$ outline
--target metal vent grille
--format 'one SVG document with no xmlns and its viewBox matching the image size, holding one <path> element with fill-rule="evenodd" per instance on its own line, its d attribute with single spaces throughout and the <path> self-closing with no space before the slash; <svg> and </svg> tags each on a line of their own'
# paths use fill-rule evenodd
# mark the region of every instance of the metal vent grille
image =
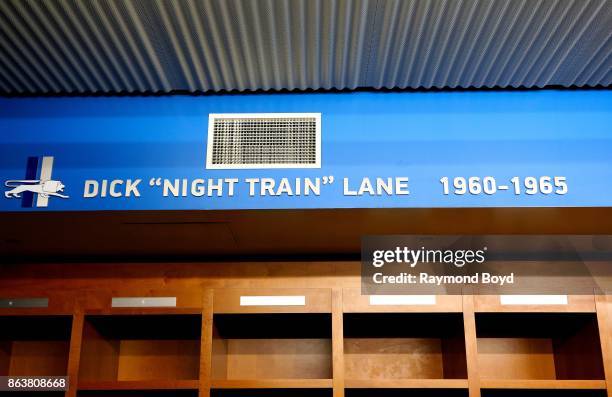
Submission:
<svg viewBox="0 0 612 397">
<path fill-rule="evenodd" d="M 209 114 L 209 121 L 207 155 L 207 168 L 212 169 L 278 168 L 319 168 L 321 155 L 321 119 L 319 113 L 276 113 L 274 114 Z"/>
</svg>

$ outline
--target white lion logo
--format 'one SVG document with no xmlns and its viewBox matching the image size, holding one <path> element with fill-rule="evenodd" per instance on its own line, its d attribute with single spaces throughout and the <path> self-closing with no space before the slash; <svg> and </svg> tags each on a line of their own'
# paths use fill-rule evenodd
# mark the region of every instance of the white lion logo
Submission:
<svg viewBox="0 0 612 397">
<path fill-rule="evenodd" d="M 21 198 L 20 194 L 24 192 L 30 192 L 38 194 L 44 197 L 54 196 L 62 198 L 69 198 L 69 196 L 59 193 L 63 191 L 65 186 L 61 181 L 49 180 L 44 181 L 40 180 L 10 180 L 5 182 L 5 186 L 13 189 L 5 191 L 5 198 Z"/>
</svg>

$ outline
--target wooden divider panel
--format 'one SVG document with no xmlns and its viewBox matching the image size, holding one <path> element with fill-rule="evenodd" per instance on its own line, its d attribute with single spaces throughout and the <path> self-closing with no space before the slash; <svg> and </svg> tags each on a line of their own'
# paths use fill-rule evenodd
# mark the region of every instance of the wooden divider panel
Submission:
<svg viewBox="0 0 612 397">
<path fill-rule="evenodd" d="M 214 291 L 209 289 L 204 291 L 203 295 L 201 339 L 200 354 L 200 372 L 199 376 L 200 382 L 199 397 L 210 397 L 211 391 L 212 364 L 213 354 L 213 305 Z"/>
<path fill-rule="evenodd" d="M 464 326 L 466 354 L 468 381 L 469 397 L 481 397 L 480 371 L 479 373 L 478 352 L 475 315 L 474 308 L 474 297 L 471 295 L 463 295 L 463 310 Z"/>
<path fill-rule="evenodd" d="M 607 380 L 607 388 L 608 396 L 612 396 L 612 295 L 601 295 L 596 297 L 597 313 L 598 322 L 603 358 L 603 362 L 606 380 Z"/>
<path fill-rule="evenodd" d="M 333 370 L 333 397 L 344 397 L 345 393 L 345 360 L 343 328 L 343 294 L 341 289 L 334 289 L 332 292 L 332 348 Z"/>
</svg>

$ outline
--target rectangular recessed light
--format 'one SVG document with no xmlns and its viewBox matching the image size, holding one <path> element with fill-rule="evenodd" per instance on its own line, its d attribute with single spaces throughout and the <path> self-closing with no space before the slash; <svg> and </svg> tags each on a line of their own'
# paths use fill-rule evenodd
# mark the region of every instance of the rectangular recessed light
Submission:
<svg viewBox="0 0 612 397">
<path fill-rule="evenodd" d="M 373 295 L 369 297 L 370 305 L 436 305 L 436 295 Z"/>
<path fill-rule="evenodd" d="M 568 305 L 568 299 L 567 295 L 500 295 L 500 301 L 502 305 Z"/>
<path fill-rule="evenodd" d="M 306 302 L 305 296 L 240 296 L 240 306 L 305 306 Z"/>
<path fill-rule="evenodd" d="M 49 298 L 0 298 L 0 308 L 47 308 L 49 304 Z"/>
<path fill-rule="evenodd" d="M 115 308 L 144 307 L 176 307 L 176 297 L 113 297 L 112 300 L 111 306 Z"/>
</svg>

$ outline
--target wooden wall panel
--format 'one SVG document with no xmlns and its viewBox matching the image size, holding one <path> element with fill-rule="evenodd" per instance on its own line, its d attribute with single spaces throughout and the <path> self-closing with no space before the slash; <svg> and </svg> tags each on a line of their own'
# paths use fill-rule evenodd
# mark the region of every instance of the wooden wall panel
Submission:
<svg viewBox="0 0 612 397">
<path fill-rule="evenodd" d="M 478 355 L 480 376 L 484 379 L 556 379 L 552 340 L 543 338 L 478 338 Z"/>
<path fill-rule="evenodd" d="M 573 334 L 560 338 L 554 338 L 553 344 L 555 355 L 555 367 L 557 379 L 605 379 L 602 357 L 602 353 L 597 321 L 596 317 L 593 317 L 590 322 L 581 327 Z M 580 359 L 581 365 L 576 365 L 576 359 Z"/>
<path fill-rule="evenodd" d="M 327 261 L 313 262 L 309 261 L 275 262 L 255 262 L 172 263 L 139 263 L 123 264 L 119 263 L 63 264 L 35 264 L 3 265 L 0 280 L 0 291 L 8 295 L 14 292 L 37 294 L 44 296 L 58 292 L 71 292 L 86 296 L 87 304 L 94 307 L 110 306 L 110 296 L 145 296 L 154 290 L 166 295 L 166 291 L 176 291 L 230 288 L 242 289 L 263 288 L 312 288 L 316 289 L 340 287 L 360 288 L 360 263 L 355 261 Z"/>
<path fill-rule="evenodd" d="M 442 349 L 441 340 L 434 338 L 347 338 L 344 342 L 345 379 L 440 379 L 444 378 Z"/>
<path fill-rule="evenodd" d="M 178 296 L 179 307 L 202 307 L 197 303 L 204 289 L 263 289 L 267 288 L 308 289 L 342 288 L 360 291 L 360 261 L 257 261 L 252 262 L 155 263 L 91 263 L 26 264 L 0 265 L 0 291 L 2 296 L 51 296 L 50 302 L 61 302 L 72 305 L 79 298 L 85 297 L 89 308 L 109 307 L 111 296 Z M 593 296 L 570 296 L 570 306 L 540 307 L 535 311 L 594 311 Z M 482 296 L 477 298 L 476 311 L 524 311 L 530 308 L 501 306 L 498 296 Z M 445 310 L 458 310 L 454 299 L 441 297 L 440 302 Z M 349 301 L 346 309 L 353 310 Z M 364 305 L 358 302 L 355 310 Z M 416 310 L 428 311 L 425 306 Z M 612 285 L 612 277 L 606 282 Z"/>
<path fill-rule="evenodd" d="M 229 339 L 228 344 L 227 367 L 227 378 L 236 380 L 247 379 L 332 379 L 331 341 L 323 339 Z"/>
<path fill-rule="evenodd" d="M 14 376 L 24 375 L 33 376 L 65 376 L 68 362 L 69 341 L 14 341 L 12 345 L 11 357 L 9 375 Z"/>
<path fill-rule="evenodd" d="M 46 261 L 57 255 L 69 258 L 99 256 L 121 260 L 133 255 L 173 260 L 178 255 L 202 258 L 211 255 L 301 255 L 358 254 L 363 235 L 399 234 L 612 234 L 612 207 L 590 208 L 406 208 L 279 210 L 223 211 L 136 211 L 60 212 L 0 213 L 0 252 L 19 261 L 26 257 Z M 40 240 L 31 230 L 54 230 Z"/>
<path fill-rule="evenodd" d="M 211 368 L 211 379 L 227 379 L 228 375 L 228 340 L 220 337 L 215 329 L 213 329 L 212 349 Z"/>
<path fill-rule="evenodd" d="M 465 336 L 461 333 L 460 335 L 442 339 L 443 366 L 444 378 L 447 379 L 467 379 L 467 366 L 466 351 Z"/>
<path fill-rule="evenodd" d="M 79 372 L 79 381 L 98 380 L 117 380 L 118 368 L 119 340 L 107 340 L 89 323 L 85 322 L 83 328 L 83 341 L 81 347 L 81 352 Z"/>
<path fill-rule="evenodd" d="M 191 340 L 121 340 L 119 344 L 119 352 L 117 367 L 117 380 L 147 380 L 164 379 L 197 380 L 199 376 L 200 342 Z"/>
</svg>

